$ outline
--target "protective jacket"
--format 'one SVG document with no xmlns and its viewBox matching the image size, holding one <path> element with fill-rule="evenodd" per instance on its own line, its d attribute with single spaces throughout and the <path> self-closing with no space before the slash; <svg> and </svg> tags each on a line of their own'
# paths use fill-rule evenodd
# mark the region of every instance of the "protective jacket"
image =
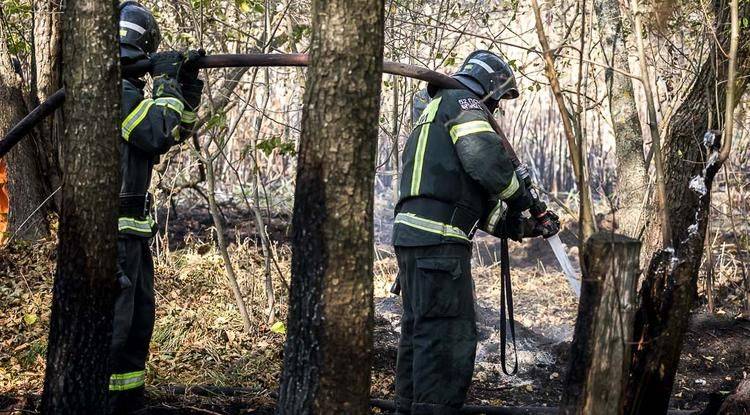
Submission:
<svg viewBox="0 0 750 415">
<path fill-rule="evenodd" d="M 164 77 L 154 78 L 153 98 L 145 98 L 143 89 L 146 83 L 138 79 L 123 80 L 122 106 L 121 151 L 121 165 L 122 183 L 120 195 L 119 233 L 150 238 L 155 234 L 155 222 L 150 212 L 150 197 L 148 193 L 154 165 L 158 164 L 160 156 L 168 151 L 170 147 L 179 142 L 192 130 L 192 125 L 196 120 L 195 113 L 185 108 L 180 85 L 176 80 Z"/>
<path fill-rule="evenodd" d="M 395 246 L 426 246 L 447 243 L 469 244 L 476 229 L 481 228 L 492 233 L 499 224 L 506 206 L 519 212 L 529 208 L 531 200 L 523 182 L 516 175 L 514 166 L 502 144 L 500 136 L 494 131 L 488 120 L 489 115 L 475 94 L 467 90 L 444 89 L 436 92 L 416 123 L 403 152 L 403 170 L 401 178 L 399 200 L 396 206 L 393 240 Z"/>
</svg>

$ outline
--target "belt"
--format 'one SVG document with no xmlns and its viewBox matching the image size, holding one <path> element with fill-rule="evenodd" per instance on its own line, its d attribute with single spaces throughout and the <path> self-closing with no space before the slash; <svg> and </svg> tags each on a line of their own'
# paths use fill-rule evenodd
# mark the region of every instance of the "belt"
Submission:
<svg viewBox="0 0 750 415">
<path fill-rule="evenodd" d="M 144 218 L 148 216 L 152 205 L 152 197 L 150 193 L 144 194 L 120 194 L 119 199 L 119 215 L 125 217 Z"/>
<path fill-rule="evenodd" d="M 416 198 L 402 202 L 398 213 L 410 213 L 429 220 L 454 227 L 460 230 L 470 239 L 472 238 L 477 229 L 480 219 L 480 215 L 465 207 L 450 203 L 443 202 L 435 199 L 421 198 Z"/>
</svg>

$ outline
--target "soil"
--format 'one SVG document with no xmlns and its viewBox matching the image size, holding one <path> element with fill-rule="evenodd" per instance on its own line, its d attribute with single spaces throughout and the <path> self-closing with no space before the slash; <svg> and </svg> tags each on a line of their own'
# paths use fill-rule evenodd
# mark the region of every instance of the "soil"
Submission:
<svg viewBox="0 0 750 415">
<path fill-rule="evenodd" d="M 244 336 L 230 296 L 223 285 L 220 255 L 197 238 L 177 247 L 170 258 L 157 266 L 158 318 L 150 365 L 149 394 L 152 414 L 272 414 L 281 359 L 283 336 L 271 333 L 263 323 L 263 298 L 249 300 L 259 321 L 258 334 Z M 537 240 L 511 246 L 519 370 L 516 376 L 503 375 L 499 357 L 499 269 L 495 260 L 499 255 L 499 247 L 490 237 L 478 236 L 474 251 L 473 270 L 477 296 L 478 329 L 480 334 L 475 373 L 468 404 L 502 406 L 556 406 L 560 398 L 578 303 L 547 245 Z M 50 286 L 55 257 L 53 241 L 37 246 L 20 246 L 0 253 L 0 275 L 23 275 L 22 281 L 0 277 L 0 309 L 7 310 L 0 331 L 0 414 L 37 413 L 41 389 Z M 671 404 L 674 409 L 700 410 L 727 395 L 750 371 L 750 321 L 740 318 L 741 289 L 737 280 L 719 278 L 715 311 L 708 314 L 703 298 L 695 310 L 685 342 Z M 387 292 L 397 270 L 390 246 L 380 245 L 376 251 L 376 290 L 375 351 L 372 398 L 393 399 L 395 365 L 401 310 L 400 299 Z M 251 243 L 233 247 L 233 257 L 241 270 L 243 287 L 259 285 L 257 246 Z M 174 385 L 211 385 L 228 387 L 233 393 L 215 392 L 203 393 L 176 391 Z M 207 216 L 197 215 L 195 229 L 205 231 Z M 575 235 L 562 234 L 563 242 L 575 243 Z M 279 259 L 286 274 L 288 270 L 288 255 Z M 567 252 L 576 265 L 577 252 L 574 247 Z M 23 320 L 33 313 L 37 324 Z M 243 235 L 253 230 L 235 226 Z M 285 301 L 280 287 L 278 301 Z"/>
</svg>

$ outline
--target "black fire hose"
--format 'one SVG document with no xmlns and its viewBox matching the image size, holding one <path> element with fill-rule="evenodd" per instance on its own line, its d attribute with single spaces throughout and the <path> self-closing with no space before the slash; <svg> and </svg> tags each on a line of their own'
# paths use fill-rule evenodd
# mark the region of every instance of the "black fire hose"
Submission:
<svg viewBox="0 0 750 415">
<path fill-rule="evenodd" d="M 305 54 L 228 54 L 226 55 L 215 55 L 203 57 L 198 60 L 198 64 L 204 68 L 249 67 L 306 67 L 309 63 L 309 56 Z M 65 97 L 65 89 L 60 89 L 52 95 L 38 107 L 31 112 L 10 130 L 0 142 L 0 158 L 2 158 L 42 120 L 52 113 L 63 104 Z M 461 84 L 449 77 L 434 71 L 412 65 L 390 62 L 384 62 L 383 72 L 403 76 L 425 81 L 443 88 L 464 88 Z M 151 71 L 151 62 L 145 59 L 129 65 L 124 65 L 121 69 L 123 77 L 140 77 Z"/>
</svg>

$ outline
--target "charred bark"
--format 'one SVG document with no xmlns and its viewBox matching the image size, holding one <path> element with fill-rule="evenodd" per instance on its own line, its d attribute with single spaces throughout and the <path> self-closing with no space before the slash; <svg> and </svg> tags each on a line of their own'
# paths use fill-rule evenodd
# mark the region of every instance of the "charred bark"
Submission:
<svg viewBox="0 0 750 415">
<path fill-rule="evenodd" d="M 637 278 L 639 273 L 640 241 L 627 237 L 606 232 L 598 232 L 586 241 L 583 256 L 583 274 L 581 297 L 571 351 L 571 357 L 565 383 L 561 408 L 561 414 L 620 414 L 628 372 L 634 310 Z"/>
<path fill-rule="evenodd" d="M 42 405 L 44 414 L 106 414 L 109 371 L 108 359 L 111 336 L 115 289 L 118 194 L 120 184 L 119 153 L 120 82 L 118 60 L 116 3 L 96 0 L 68 0 L 64 11 L 63 34 L 64 38 L 63 79 L 70 100 L 63 110 L 65 130 L 62 150 L 64 173 L 60 222 L 57 271 L 54 284 L 46 369 Z"/>
<path fill-rule="evenodd" d="M 381 0 L 315 0 L 312 8 L 313 32 L 311 46 L 311 64 L 308 71 L 296 183 L 293 231 L 292 278 L 287 340 L 278 409 L 278 414 L 367 414 L 372 352 L 373 302 L 372 266 L 373 262 L 373 193 L 383 54 L 384 4 Z"/>
<path fill-rule="evenodd" d="M 639 293 L 640 305 L 636 315 L 634 338 L 635 345 L 631 365 L 631 372 L 626 400 L 626 413 L 665 413 L 669 401 L 685 333 L 696 296 L 698 275 L 703 253 L 703 244 L 710 212 L 711 192 L 714 177 L 721 164 L 717 163 L 720 145 L 707 131 L 723 127 L 716 122 L 725 111 L 727 68 L 726 59 L 714 44 L 711 56 L 704 64 L 688 95 L 671 120 L 664 144 L 666 189 L 670 200 L 669 215 L 672 232 L 672 247 L 654 253 L 646 277 Z M 736 85 L 737 97 L 741 97 L 746 88 L 750 71 L 750 28 L 743 26 L 737 58 L 738 80 Z M 724 51 L 728 49 L 729 36 L 729 10 L 727 0 L 716 0 L 715 5 L 717 37 Z M 651 226 L 646 245 L 660 241 L 661 237 L 659 228 Z M 740 8 L 740 16 L 750 18 L 750 3 L 744 1 Z"/>
</svg>

